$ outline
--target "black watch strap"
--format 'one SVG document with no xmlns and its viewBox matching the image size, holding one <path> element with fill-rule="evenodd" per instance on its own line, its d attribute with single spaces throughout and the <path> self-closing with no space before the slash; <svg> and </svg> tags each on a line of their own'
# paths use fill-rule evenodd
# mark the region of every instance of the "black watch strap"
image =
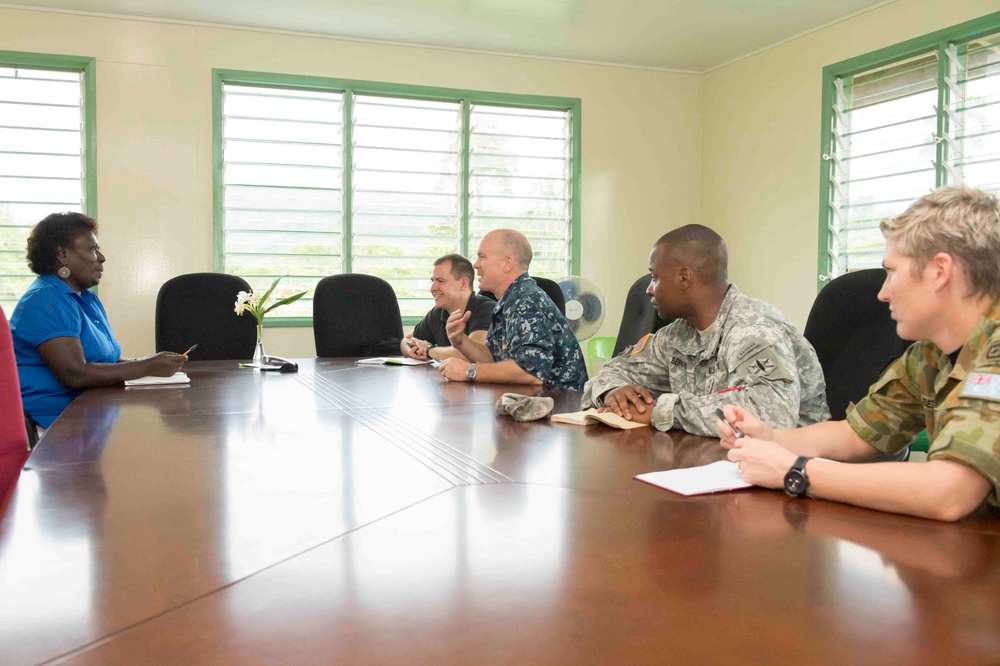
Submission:
<svg viewBox="0 0 1000 666">
<path fill-rule="evenodd" d="M 806 496 L 810 484 L 808 476 L 805 470 L 805 466 L 812 457 L 806 456 L 799 456 L 786 474 L 784 480 L 784 488 L 787 494 L 794 497 L 802 497 Z"/>
</svg>

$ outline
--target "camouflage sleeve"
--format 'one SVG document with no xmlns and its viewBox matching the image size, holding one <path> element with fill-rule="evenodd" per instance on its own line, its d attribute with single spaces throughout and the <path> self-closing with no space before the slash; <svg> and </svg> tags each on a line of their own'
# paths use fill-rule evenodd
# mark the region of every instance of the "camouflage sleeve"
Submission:
<svg viewBox="0 0 1000 666">
<path fill-rule="evenodd" d="M 666 333 L 649 334 L 614 358 L 608 361 L 595 376 L 585 384 L 581 408 L 603 407 L 603 395 L 609 391 L 619 387 L 634 384 L 640 385 L 650 390 L 655 395 L 670 390 L 669 368 L 670 356 Z"/>
<path fill-rule="evenodd" d="M 779 331 L 750 326 L 736 330 L 720 345 L 719 364 L 726 368 L 725 385 L 720 393 L 715 386 L 693 387 L 688 391 L 660 396 L 654 406 L 652 423 L 658 430 L 681 429 L 694 435 L 717 436 L 716 409 L 728 404 L 742 407 L 778 429 L 794 428 L 797 424 L 800 410 L 801 385 L 797 376 L 795 351 L 790 339 Z"/>
<path fill-rule="evenodd" d="M 995 505 L 1000 504 L 1000 425 L 1000 333 L 982 349 L 965 378 L 945 399 L 941 407 L 943 412 L 938 423 L 939 429 L 929 448 L 928 459 L 950 459 L 964 464 L 974 469 L 990 481 L 993 486 L 989 501 Z"/>
<path fill-rule="evenodd" d="M 921 404 L 919 386 L 915 378 L 922 359 L 929 351 L 926 345 L 914 344 L 903 355 L 889 366 L 870 389 L 868 395 L 857 403 L 849 405 L 846 412 L 846 421 L 859 436 L 882 453 L 895 453 L 911 442 L 925 426 Z"/>
</svg>

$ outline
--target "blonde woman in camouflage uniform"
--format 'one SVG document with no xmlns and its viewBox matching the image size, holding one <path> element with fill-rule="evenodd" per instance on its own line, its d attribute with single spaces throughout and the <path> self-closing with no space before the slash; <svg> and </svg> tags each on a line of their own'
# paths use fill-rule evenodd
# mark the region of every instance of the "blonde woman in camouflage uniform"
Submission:
<svg viewBox="0 0 1000 666">
<path fill-rule="evenodd" d="M 775 430 L 745 409 L 726 407 L 727 418 L 747 436 L 736 440 L 733 430 L 722 423 L 717 429 L 730 458 L 738 463 L 745 480 L 763 487 L 782 488 L 794 495 L 819 497 L 876 509 L 943 520 L 957 520 L 987 501 L 996 506 L 1000 479 L 1000 215 L 997 199 L 981 191 L 958 186 L 942 188 L 916 201 L 899 217 L 882 221 L 881 230 L 887 241 L 883 264 L 889 274 L 878 297 L 889 304 L 900 338 L 919 340 L 891 365 L 860 402 L 849 407 L 845 421 L 829 422 L 795 430 Z M 902 449 L 926 426 L 931 444 L 927 463 L 888 462 L 854 466 L 810 458 L 816 456 L 847 462 L 861 461 Z"/>
<path fill-rule="evenodd" d="M 715 232 L 703 225 L 686 225 L 659 238 L 650 255 L 651 282 L 647 290 L 661 319 L 677 319 L 609 361 L 585 387 L 582 408 L 605 407 L 630 420 L 651 424 L 659 430 L 681 429 L 698 435 L 716 435 L 716 410 L 725 405 L 739 405 L 785 427 L 808 425 L 831 418 L 825 399 L 825 379 L 814 349 L 774 306 L 742 294 L 728 279 L 728 259 L 725 241 Z"/>
</svg>

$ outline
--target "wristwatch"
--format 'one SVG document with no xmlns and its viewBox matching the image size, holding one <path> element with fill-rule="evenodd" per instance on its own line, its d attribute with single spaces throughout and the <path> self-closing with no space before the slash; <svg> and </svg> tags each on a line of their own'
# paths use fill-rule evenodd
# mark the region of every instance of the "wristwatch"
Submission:
<svg viewBox="0 0 1000 666">
<path fill-rule="evenodd" d="M 807 456 L 799 456 L 784 477 L 784 488 L 786 493 L 793 497 L 805 497 L 810 484 L 808 476 L 805 470 L 805 465 L 812 458 Z"/>
<path fill-rule="evenodd" d="M 477 372 L 477 363 L 473 363 L 467 368 L 466 375 L 470 382 L 474 382 L 476 380 Z"/>
</svg>

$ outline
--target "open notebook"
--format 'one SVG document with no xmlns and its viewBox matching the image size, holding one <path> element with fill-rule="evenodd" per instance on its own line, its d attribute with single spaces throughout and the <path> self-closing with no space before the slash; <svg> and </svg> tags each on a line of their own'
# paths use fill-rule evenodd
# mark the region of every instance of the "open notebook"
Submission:
<svg viewBox="0 0 1000 666">
<path fill-rule="evenodd" d="M 584 411 L 571 413 L 554 414 L 550 418 L 550 422 L 585 426 L 600 423 L 614 428 L 623 429 L 629 429 L 643 427 L 647 425 L 627 420 L 610 411 L 600 413 L 595 407 Z"/>
<path fill-rule="evenodd" d="M 173 375 L 168 377 L 148 376 L 126 381 L 124 383 L 126 387 L 151 386 L 171 385 L 182 384 L 188 384 L 191 380 L 185 372 L 178 372 Z"/>
<path fill-rule="evenodd" d="M 638 474 L 634 479 L 686 496 L 697 495 L 751 488 L 752 484 L 746 482 L 740 474 L 736 463 L 726 460 L 696 467 Z"/>
</svg>

